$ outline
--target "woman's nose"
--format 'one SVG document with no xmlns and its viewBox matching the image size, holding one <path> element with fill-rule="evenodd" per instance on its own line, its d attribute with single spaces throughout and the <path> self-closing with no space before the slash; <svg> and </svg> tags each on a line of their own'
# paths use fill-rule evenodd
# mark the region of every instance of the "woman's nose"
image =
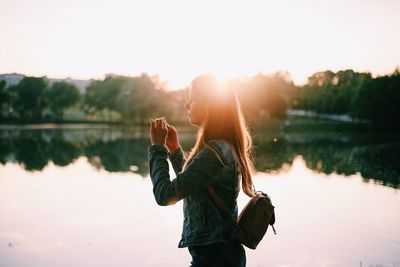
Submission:
<svg viewBox="0 0 400 267">
<path fill-rule="evenodd" d="M 184 104 L 184 108 L 186 109 L 187 112 L 189 109 L 189 102 L 187 102 Z"/>
</svg>

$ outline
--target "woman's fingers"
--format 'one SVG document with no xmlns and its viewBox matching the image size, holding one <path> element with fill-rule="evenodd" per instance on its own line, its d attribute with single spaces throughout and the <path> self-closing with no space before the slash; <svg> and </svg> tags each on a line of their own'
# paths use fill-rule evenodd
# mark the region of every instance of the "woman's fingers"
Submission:
<svg viewBox="0 0 400 267">
<path fill-rule="evenodd" d="M 163 118 L 162 116 L 162 127 L 163 129 L 167 129 L 167 123 L 164 116 Z"/>
<path fill-rule="evenodd" d="M 177 130 L 172 126 L 168 126 L 167 130 L 168 128 L 168 133 L 173 135 L 177 135 Z"/>
<path fill-rule="evenodd" d="M 161 127 L 161 119 L 156 119 L 156 125 L 154 126 L 158 127 Z"/>
<path fill-rule="evenodd" d="M 170 125 L 167 125 L 168 130 L 170 131 L 177 132 L 176 128 Z"/>
<path fill-rule="evenodd" d="M 165 118 L 166 117 L 162 117 L 164 118 L 164 120 L 166 127 L 169 127 L 170 125 Z"/>
<path fill-rule="evenodd" d="M 172 126 L 166 121 L 165 120 L 166 126 L 169 130 L 170 129 L 174 127 Z"/>
<path fill-rule="evenodd" d="M 156 120 L 151 119 L 153 129 L 155 127 L 157 127 L 167 129 L 169 128 L 169 125 L 166 120 L 165 117 L 161 117 L 161 118 L 154 119 Z"/>
</svg>

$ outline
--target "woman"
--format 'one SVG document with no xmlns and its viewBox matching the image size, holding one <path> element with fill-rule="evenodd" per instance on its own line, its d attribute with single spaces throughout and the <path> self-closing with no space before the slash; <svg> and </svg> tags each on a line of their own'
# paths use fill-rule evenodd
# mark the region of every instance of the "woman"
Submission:
<svg viewBox="0 0 400 267">
<path fill-rule="evenodd" d="M 252 198 L 254 192 L 251 175 L 253 170 L 253 164 L 250 158 L 252 142 L 243 117 L 236 94 L 232 88 L 223 87 L 214 76 L 207 74 L 195 78 L 191 84 L 189 100 L 185 105 L 191 125 L 198 126 L 197 141 L 186 160 L 183 151 L 179 143 L 177 130 L 166 122 L 165 117 L 150 121 L 151 144 L 148 149 L 150 164 L 150 174 L 153 185 L 153 192 L 158 205 L 172 205 L 183 198 L 184 218 L 182 236 L 178 248 L 187 247 L 192 257 L 191 266 L 246 266 L 246 258 L 244 248 L 236 238 L 234 222 L 239 214 L 236 201 L 240 188 L 240 179 L 243 191 Z M 232 213 L 229 219 L 210 194 L 210 190 L 214 191 L 229 209 Z M 168 158 L 170 159 L 177 177 L 171 181 L 169 174 Z"/>
</svg>

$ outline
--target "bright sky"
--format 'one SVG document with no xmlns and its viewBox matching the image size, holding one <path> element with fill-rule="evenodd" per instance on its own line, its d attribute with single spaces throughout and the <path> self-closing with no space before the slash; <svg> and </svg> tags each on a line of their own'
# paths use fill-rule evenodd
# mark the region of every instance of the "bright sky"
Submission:
<svg viewBox="0 0 400 267">
<path fill-rule="evenodd" d="M 167 81 L 171 88 L 186 86 L 196 75 L 206 72 L 212 72 L 223 77 L 229 77 L 253 75 L 259 72 L 270 73 L 280 70 L 286 70 L 290 72 L 296 84 L 302 84 L 314 72 L 330 69 L 335 71 L 350 68 L 360 71 L 369 71 L 376 75 L 390 73 L 400 64 L 400 0 L 321 0 L 231 1 L 204 0 L 198 1 L 180 0 L 148 0 L 144 1 L 122 0 L 0 0 L 0 73 L 16 72 L 36 76 L 44 75 L 54 78 L 103 78 L 106 73 L 137 75 L 144 72 L 154 75 L 159 74 L 161 79 Z"/>
</svg>

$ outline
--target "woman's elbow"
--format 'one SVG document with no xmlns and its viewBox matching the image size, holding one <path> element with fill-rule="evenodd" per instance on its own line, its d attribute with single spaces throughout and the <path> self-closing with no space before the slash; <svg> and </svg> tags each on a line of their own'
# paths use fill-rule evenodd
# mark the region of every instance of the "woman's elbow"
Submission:
<svg viewBox="0 0 400 267">
<path fill-rule="evenodd" d="M 155 200 L 156 198 L 156 203 L 160 206 L 167 206 L 174 205 L 177 201 L 173 199 L 165 199 L 157 198 L 156 196 Z"/>
<path fill-rule="evenodd" d="M 169 196 L 168 196 L 165 194 L 158 192 L 154 192 L 154 196 L 157 204 L 160 206 L 166 206 L 173 205 L 178 201 L 177 198 Z"/>
<path fill-rule="evenodd" d="M 168 201 L 167 201 L 164 199 L 160 198 L 156 196 L 155 197 L 156 203 L 160 206 L 167 206 Z"/>
</svg>

